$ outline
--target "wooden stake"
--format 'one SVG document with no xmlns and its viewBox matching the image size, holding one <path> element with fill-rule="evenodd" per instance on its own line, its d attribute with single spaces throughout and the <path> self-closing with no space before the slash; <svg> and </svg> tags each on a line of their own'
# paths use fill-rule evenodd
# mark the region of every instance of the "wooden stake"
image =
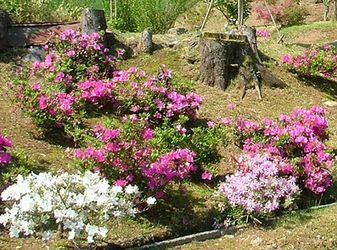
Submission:
<svg viewBox="0 0 337 250">
<path fill-rule="evenodd" d="M 284 35 L 281 35 L 276 23 L 274 18 L 272 14 L 268 4 L 267 4 L 266 0 L 264 0 L 264 3 L 267 9 L 273 23 L 277 31 L 279 38 L 278 43 L 283 43 L 283 41 Z"/>
<path fill-rule="evenodd" d="M 237 19 L 238 25 L 238 29 L 239 31 L 241 27 L 243 24 L 243 16 L 244 6 L 243 8 L 244 4 L 244 0 L 238 0 L 238 21 Z"/>
<path fill-rule="evenodd" d="M 115 23 L 117 26 L 117 0 L 114 0 L 114 3 L 115 7 L 114 5 L 115 9 Z"/>
<path fill-rule="evenodd" d="M 210 4 L 205 17 L 202 24 L 200 31 L 201 33 L 203 30 L 205 25 L 211 10 L 214 2 L 214 0 L 211 0 Z"/>
</svg>

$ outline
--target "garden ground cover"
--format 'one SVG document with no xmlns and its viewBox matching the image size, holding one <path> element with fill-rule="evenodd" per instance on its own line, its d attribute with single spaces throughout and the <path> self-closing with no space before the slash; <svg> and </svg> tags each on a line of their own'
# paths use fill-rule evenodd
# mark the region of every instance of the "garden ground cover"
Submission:
<svg viewBox="0 0 337 250">
<path fill-rule="evenodd" d="M 198 94 L 205 96 L 205 101 L 199 111 L 200 117 L 208 120 L 215 119 L 219 116 L 231 116 L 233 112 L 226 107 L 228 103 L 238 104 L 236 109 L 243 117 L 255 120 L 260 120 L 265 117 L 275 118 L 284 113 L 288 114 L 295 108 L 309 108 L 314 105 L 324 106 L 325 101 L 334 100 L 336 95 L 333 88 L 325 92 L 317 88 L 315 81 L 304 81 L 293 76 L 272 61 L 278 62 L 281 55 L 290 51 L 300 50 L 301 46 L 283 46 L 276 44 L 274 36 L 273 39 L 259 39 L 259 47 L 265 59 L 272 58 L 269 62 L 274 73 L 288 83 L 289 87 L 285 89 L 270 89 L 263 87 L 264 101 L 259 101 L 254 91 L 249 92 L 243 101 L 239 101 L 239 90 L 232 85 L 229 89 L 224 92 L 199 84 L 195 86 Z M 276 229 L 271 228 L 251 228 L 238 234 L 238 237 L 225 237 L 220 241 L 215 241 L 204 243 L 211 247 L 221 248 L 222 242 L 231 242 L 231 248 L 224 247 L 223 249 L 240 249 L 242 237 L 247 241 L 247 248 L 263 249 L 267 246 L 282 249 L 291 249 L 291 245 L 300 250 L 303 246 L 302 242 L 303 230 L 299 231 L 293 226 L 288 230 L 289 225 L 301 225 L 308 231 L 307 239 L 319 239 L 310 243 L 320 245 L 325 238 L 328 242 L 326 248 L 333 247 L 336 240 L 333 236 L 334 228 L 324 224 L 323 221 L 331 222 L 335 211 L 335 206 L 325 210 L 318 210 L 314 212 L 300 214 L 296 216 L 283 219 Z M 165 211 L 158 212 L 160 220 L 155 221 L 145 217 L 134 221 L 129 221 L 118 226 L 111 236 L 112 240 L 130 237 L 136 235 L 142 235 L 162 233 L 163 235 L 179 226 L 183 226 L 174 234 L 184 234 L 209 228 L 212 217 L 208 210 L 207 201 L 213 191 L 206 185 L 197 186 L 191 183 L 189 195 L 193 197 L 193 204 L 187 204 L 182 201 L 178 202 L 176 207 L 167 207 Z M 60 167 L 67 163 L 67 159 L 63 157 L 67 143 L 60 144 L 57 134 L 49 138 L 49 142 L 39 137 L 29 119 L 24 117 L 20 112 L 13 113 L 6 92 L 5 83 L 10 79 L 10 61 L 2 63 L 2 76 L 1 121 L 2 133 L 13 141 L 13 149 L 23 149 L 29 156 L 33 165 L 37 165 L 41 169 L 45 169 L 57 171 Z M 164 49 L 155 52 L 153 56 L 142 56 L 124 62 L 121 67 L 136 65 L 140 68 L 152 68 L 155 72 L 162 61 L 169 68 L 178 73 L 184 67 L 192 67 L 181 62 L 181 51 L 177 50 Z M 36 249 L 57 248 L 62 249 L 62 242 L 43 243 L 29 239 L 10 239 L 3 232 L 0 245 L 4 249 L 12 249 L 17 247 L 25 249 L 35 243 Z M 326 107 L 328 112 L 330 139 L 328 143 L 331 148 L 336 148 L 337 125 L 336 120 L 337 113 L 335 107 Z M 224 158 L 220 165 L 223 173 L 232 172 L 228 167 L 228 158 L 235 152 L 235 148 L 227 148 L 223 154 Z M 310 31 L 313 40 L 305 42 L 306 44 L 320 42 L 334 42 L 334 37 L 327 36 L 322 40 L 317 41 L 318 36 L 313 36 Z M 327 32 L 323 32 L 324 26 L 316 32 L 331 34 L 331 26 L 328 24 Z M 190 74 L 180 73 L 185 77 L 192 77 L 192 73 L 197 71 L 197 67 L 191 69 Z M 289 29 L 288 41 L 294 41 Z M 169 214 L 170 219 L 162 217 L 165 212 Z M 200 249 L 204 249 L 205 245 L 200 245 Z M 326 85 L 335 83 L 327 81 Z M 273 238 L 281 239 L 273 242 Z M 176 199 L 177 195 L 171 194 Z M 192 249 L 198 245 L 192 245 Z M 50 138 L 56 139 L 51 142 Z M 313 231 L 314 235 L 308 233 Z M 334 25 L 332 29 L 336 29 Z M 304 33 L 303 37 L 307 37 Z"/>
</svg>

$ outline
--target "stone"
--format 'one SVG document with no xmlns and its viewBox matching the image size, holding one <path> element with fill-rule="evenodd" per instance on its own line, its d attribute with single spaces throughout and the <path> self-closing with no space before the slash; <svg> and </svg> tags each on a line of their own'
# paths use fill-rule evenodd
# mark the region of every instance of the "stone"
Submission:
<svg viewBox="0 0 337 250">
<path fill-rule="evenodd" d="M 166 40 L 165 43 L 167 47 L 172 48 L 178 44 L 178 41 L 176 40 Z"/>
<path fill-rule="evenodd" d="M 324 106 L 325 105 L 329 107 L 337 107 L 337 102 L 335 101 L 328 101 L 324 102 Z"/>
<path fill-rule="evenodd" d="M 152 54 L 153 52 L 153 47 L 152 34 L 152 30 L 150 29 L 145 29 L 141 34 L 137 48 L 138 52 L 141 53 L 145 53 Z"/>
<path fill-rule="evenodd" d="M 257 237 L 257 238 L 251 241 L 250 244 L 253 246 L 257 246 L 261 245 L 262 242 L 263 244 L 263 239 L 259 237 Z"/>
<path fill-rule="evenodd" d="M 24 55 L 22 59 L 24 61 L 36 62 L 34 61 L 42 62 L 44 59 L 45 53 L 44 49 L 40 46 L 33 46 L 35 47 L 30 47 L 28 50 L 28 54 Z"/>
<path fill-rule="evenodd" d="M 188 30 L 183 27 L 175 27 L 168 30 L 169 35 L 170 34 L 175 35 L 180 35 L 184 34 L 188 32 Z"/>
</svg>

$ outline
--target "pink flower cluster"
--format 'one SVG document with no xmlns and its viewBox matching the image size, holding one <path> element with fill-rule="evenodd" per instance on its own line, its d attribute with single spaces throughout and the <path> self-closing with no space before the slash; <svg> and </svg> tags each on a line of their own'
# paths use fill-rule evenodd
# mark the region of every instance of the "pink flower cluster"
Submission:
<svg viewBox="0 0 337 250">
<path fill-rule="evenodd" d="M 69 157 L 74 159 L 75 164 L 86 169 L 92 168 L 95 171 L 99 171 L 105 176 L 113 180 L 115 184 L 122 185 L 126 185 L 132 183 L 136 184 L 148 192 L 154 194 L 159 198 L 162 196 L 165 186 L 173 181 L 182 180 L 188 177 L 190 172 L 196 170 L 194 163 L 194 159 L 195 153 L 187 149 L 177 149 L 165 154 L 156 157 L 152 156 L 154 149 L 147 142 L 152 139 L 154 135 L 154 131 L 148 127 L 148 123 L 134 114 L 122 119 L 122 125 L 117 128 L 107 128 L 101 125 L 96 125 L 93 131 L 95 135 L 94 142 L 96 146 L 90 146 L 84 149 L 77 149 L 73 150 Z"/>
<path fill-rule="evenodd" d="M 320 47 L 313 45 L 310 49 L 306 49 L 304 53 L 296 57 L 292 57 L 286 54 L 281 58 L 281 62 L 287 66 L 289 70 L 298 74 L 302 76 L 320 76 L 325 77 L 334 76 L 337 72 L 337 49 L 329 44 L 326 44 Z"/>
<path fill-rule="evenodd" d="M 78 91 L 80 92 L 81 98 L 91 103 L 99 105 L 103 105 L 105 101 L 107 101 L 114 104 L 114 105 L 118 105 L 116 98 L 116 93 L 114 93 L 115 86 L 111 81 L 107 80 L 106 81 L 100 80 L 86 80 L 78 83 Z"/>
<path fill-rule="evenodd" d="M 271 13 L 275 21 L 283 26 L 287 26 L 299 24 L 303 22 L 305 14 L 305 10 L 300 7 L 296 1 L 288 0 L 277 0 L 272 3 L 268 3 L 268 8 L 263 4 L 259 3 L 254 6 L 253 10 L 256 14 L 256 20 L 264 20 L 268 22 L 272 22 Z"/>
<path fill-rule="evenodd" d="M 94 80 L 110 77 L 115 69 L 116 59 L 115 57 L 109 54 L 109 49 L 105 47 L 101 40 L 100 35 L 96 33 L 82 35 L 78 32 L 73 30 L 66 30 L 58 35 L 54 36 L 49 45 L 44 46 L 47 51 L 45 59 L 42 63 L 36 62 L 33 63 L 31 69 L 31 75 L 34 75 L 38 73 L 50 78 L 58 83 L 64 83 L 65 87 L 70 88 L 76 86 L 77 81 L 85 79 Z"/>
<path fill-rule="evenodd" d="M 73 111 L 73 103 L 77 101 L 77 98 L 73 95 L 62 92 L 56 93 L 58 92 L 53 92 L 50 97 L 41 93 L 38 96 L 38 105 L 41 110 L 45 110 L 48 114 L 52 116 L 56 116 L 60 113 L 62 113 L 62 116 L 67 117 L 71 115 Z M 32 112 L 34 111 L 33 109 Z"/>
<path fill-rule="evenodd" d="M 272 22 L 270 14 L 267 8 L 261 4 L 256 4 L 258 5 L 254 6 L 253 11 L 257 14 L 256 17 L 257 20 L 265 20 L 269 22 Z M 279 18 L 282 16 L 281 9 L 275 5 L 271 4 L 269 4 L 269 7 L 270 11 L 275 18 Z"/>
<path fill-rule="evenodd" d="M 0 134 L 0 166 L 2 166 L 11 162 L 11 155 L 8 153 L 6 153 L 6 147 L 10 147 L 12 146 L 12 142 L 8 139 L 4 137 Z"/>
<path fill-rule="evenodd" d="M 188 177 L 191 171 L 195 171 L 196 169 L 194 162 L 195 153 L 186 148 L 184 149 L 178 149 L 170 152 L 170 153 L 160 156 L 158 160 L 152 163 L 148 166 L 145 166 L 142 168 L 143 176 L 148 179 L 148 186 L 150 190 L 157 190 L 173 180 L 183 180 Z"/>
<path fill-rule="evenodd" d="M 267 30 L 256 30 L 256 35 L 262 37 L 268 37 L 272 34 Z"/>
<path fill-rule="evenodd" d="M 51 41 L 50 45 L 45 47 L 48 52 L 43 63 L 36 62 L 31 66 L 29 78 L 43 77 L 47 80 L 45 83 L 39 82 L 32 84 L 27 80 L 27 76 L 23 75 L 16 85 L 15 94 L 21 108 L 25 110 L 27 114 L 33 118 L 35 124 L 46 129 L 63 127 L 72 138 L 77 134 L 70 131 L 79 125 L 83 125 L 83 119 L 85 114 L 94 109 L 108 108 L 115 111 L 121 105 L 118 111 L 125 113 L 131 113 L 148 117 L 148 121 L 153 125 L 163 124 L 163 119 L 168 118 L 172 121 L 177 120 L 179 115 L 184 114 L 190 119 L 196 119 L 198 107 L 204 98 L 192 92 L 188 92 L 185 86 L 177 84 L 171 80 L 172 72 L 162 65 L 157 75 L 153 75 L 147 78 L 144 71 L 134 68 L 124 71 L 115 71 L 116 58 L 108 54 L 109 50 L 104 47 L 98 34 L 82 35 L 72 30 L 67 30 Z M 121 55 L 123 51 L 119 50 L 117 54 Z"/>
<path fill-rule="evenodd" d="M 280 157 L 286 162 L 291 162 L 291 164 L 284 164 L 281 172 L 286 175 L 292 176 L 296 176 L 298 185 L 310 190 L 315 193 L 324 193 L 331 184 L 331 178 L 328 170 L 333 166 L 333 160 L 330 154 L 326 152 L 326 147 L 323 141 L 329 138 L 327 132 L 328 124 L 324 108 L 313 106 L 310 110 L 302 109 L 297 109 L 293 111 L 293 116 L 281 115 L 278 121 L 270 119 L 263 119 L 262 123 L 260 124 L 241 118 L 225 125 L 232 127 L 239 143 L 245 152 L 257 153 L 267 151 L 271 156 Z"/>
<path fill-rule="evenodd" d="M 161 122 L 165 116 L 173 120 L 177 119 L 178 115 L 183 114 L 187 116 L 191 119 L 195 119 L 197 115 L 197 111 L 200 105 L 203 101 L 204 97 L 191 92 L 184 94 L 171 83 L 172 72 L 161 67 L 161 71 L 157 76 L 153 75 L 146 79 L 144 71 L 140 71 L 136 68 L 131 68 L 126 71 L 115 71 L 113 80 L 111 81 L 116 82 L 116 86 L 121 94 L 122 95 L 131 98 L 126 101 L 130 107 L 130 111 L 136 114 L 147 113 L 150 117 L 150 121 L 157 124 Z M 124 83 L 130 83 L 127 85 Z M 122 97 L 121 99 L 125 102 Z"/>
<path fill-rule="evenodd" d="M 292 176 L 283 177 L 279 172 L 279 164 L 283 164 L 267 154 L 245 154 L 240 156 L 238 160 L 241 168 L 232 175 L 227 176 L 225 182 L 221 183 L 218 192 L 226 197 L 230 205 L 235 206 L 240 206 L 250 214 L 257 213 L 268 213 L 273 212 L 290 205 L 292 200 L 299 190 L 299 188 L 296 184 L 296 179 Z"/>
</svg>

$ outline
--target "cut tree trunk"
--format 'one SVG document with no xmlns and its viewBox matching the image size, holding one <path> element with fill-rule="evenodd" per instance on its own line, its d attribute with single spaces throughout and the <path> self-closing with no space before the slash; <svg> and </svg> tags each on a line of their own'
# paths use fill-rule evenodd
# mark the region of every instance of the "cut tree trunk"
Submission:
<svg viewBox="0 0 337 250">
<path fill-rule="evenodd" d="M 245 95 L 247 88 L 255 88 L 257 91 L 260 99 L 262 99 L 261 88 L 261 84 L 262 80 L 267 86 L 285 88 L 287 85 L 264 67 L 258 54 L 256 39 L 255 29 L 248 32 L 247 30 L 242 32 L 244 35 L 240 35 L 221 33 L 204 33 L 200 40 L 199 46 L 200 52 L 200 67 L 198 80 L 210 86 L 214 86 L 225 91 L 230 84 L 231 80 L 239 76 L 239 86 L 242 92 L 241 95 L 241 100 Z M 251 36 L 253 31 L 255 38 Z"/>
<path fill-rule="evenodd" d="M 84 34 L 99 33 L 103 31 L 105 35 L 107 27 L 105 16 L 105 14 L 103 10 L 94 9 L 90 9 L 86 8 L 87 9 L 83 9 L 81 19 L 81 33 Z"/>
<path fill-rule="evenodd" d="M 9 44 L 8 35 L 8 31 L 9 17 L 7 13 L 5 12 L 0 11 L 0 50 L 3 50 L 7 48 Z"/>
</svg>

